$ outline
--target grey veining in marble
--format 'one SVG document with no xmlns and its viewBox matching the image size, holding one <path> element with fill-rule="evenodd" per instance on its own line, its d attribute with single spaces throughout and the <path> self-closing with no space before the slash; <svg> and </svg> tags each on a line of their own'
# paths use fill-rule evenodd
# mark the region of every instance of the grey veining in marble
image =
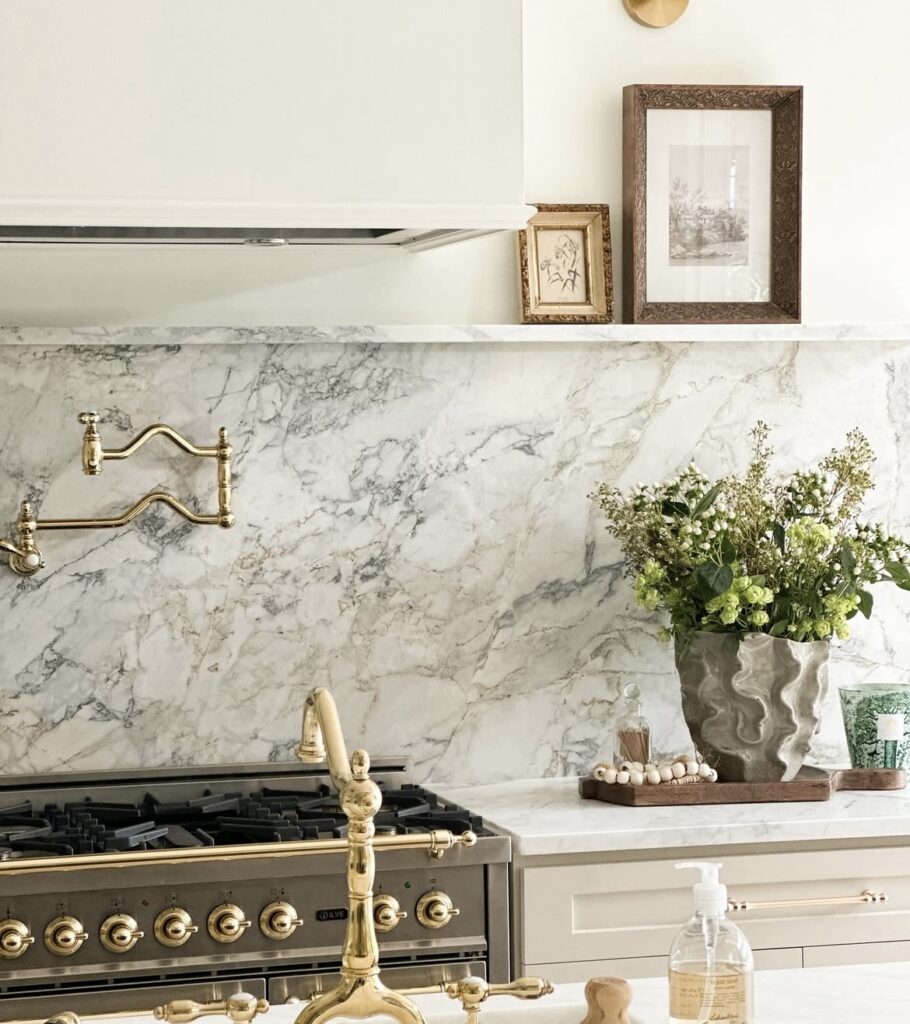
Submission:
<svg viewBox="0 0 910 1024">
<path fill-rule="evenodd" d="M 331 685 L 339 700 L 349 736 L 377 754 L 410 753 L 420 776 L 446 783 L 567 774 L 585 770 L 606 744 L 618 688 L 632 676 L 640 681 L 657 745 L 669 751 L 686 746 L 671 650 L 656 641 L 657 621 L 632 607 L 617 552 L 586 496 L 599 480 L 657 479 L 694 456 L 710 472 L 744 458 L 748 426 L 759 416 L 776 425 L 781 466 L 789 469 L 823 453 L 858 423 L 881 454 L 876 508 L 896 529 L 910 526 L 910 345 L 903 343 L 560 344 L 380 345 L 351 340 L 292 344 L 281 330 L 250 335 L 251 344 L 192 344 L 192 331 L 120 329 L 115 344 L 64 346 L 57 330 L 42 347 L 32 328 L 28 344 L 0 347 L 0 520 L 13 520 L 19 500 L 29 495 L 46 517 L 118 511 L 154 484 L 208 506 L 213 500 L 212 466 L 157 445 L 89 480 L 79 471 L 79 409 L 98 408 L 106 443 L 119 444 L 150 422 L 163 419 L 205 444 L 223 422 L 236 445 L 235 529 L 192 528 L 159 510 L 126 530 L 44 535 L 48 569 L 31 581 L 0 574 L 0 766 L 15 771 L 289 758 L 293 749 L 303 693 L 314 684 Z M 846 760 L 835 689 L 842 679 L 910 680 L 910 598 L 878 589 L 875 618 L 832 656 L 832 692 L 814 759 Z"/>
</svg>

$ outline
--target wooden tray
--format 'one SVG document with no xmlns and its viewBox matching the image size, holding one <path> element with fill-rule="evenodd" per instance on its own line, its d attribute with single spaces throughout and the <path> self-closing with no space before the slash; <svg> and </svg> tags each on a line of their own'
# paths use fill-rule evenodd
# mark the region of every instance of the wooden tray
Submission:
<svg viewBox="0 0 910 1024">
<path fill-rule="evenodd" d="M 654 806 L 723 804 L 730 803 L 827 801 L 837 790 L 893 791 L 905 788 L 906 778 L 903 770 L 883 769 L 851 769 L 827 770 L 816 767 L 804 766 L 792 782 L 746 783 L 698 783 L 679 785 L 664 784 L 639 786 L 608 784 L 589 776 L 579 780 L 580 797 L 625 806 Z"/>
</svg>

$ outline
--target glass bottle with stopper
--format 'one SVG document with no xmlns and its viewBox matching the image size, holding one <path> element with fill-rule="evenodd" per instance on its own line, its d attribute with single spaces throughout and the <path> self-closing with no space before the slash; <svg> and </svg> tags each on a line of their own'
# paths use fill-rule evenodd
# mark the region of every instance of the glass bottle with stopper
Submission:
<svg viewBox="0 0 910 1024">
<path fill-rule="evenodd" d="M 620 768 L 623 762 L 638 763 L 646 766 L 651 760 L 651 725 L 642 713 L 641 691 L 637 684 L 629 683 L 622 690 L 623 704 L 615 724 L 613 760 L 616 767 Z"/>
</svg>

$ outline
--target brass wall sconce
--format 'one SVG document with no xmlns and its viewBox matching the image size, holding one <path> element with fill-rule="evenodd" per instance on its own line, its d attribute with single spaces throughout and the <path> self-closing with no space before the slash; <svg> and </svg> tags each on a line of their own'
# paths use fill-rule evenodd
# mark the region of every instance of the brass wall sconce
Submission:
<svg viewBox="0 0 910 1024">
<path fill-rule="evenodd" d="M 96 476 L 101 473 L 105 462 L 127 459 L 153 437 L 163 435 L 190 456 L 216 458 L 218 513 L 207 515 L 197 514 L 168 492 L 159 490 L 149 492 L 119 516 L 89 519 L 36 519 L 28 501 L 21 505 L 15 528 L 15 541 L 0 539 L 0 551 L 7 553 L 9 566 L 17 575 L 32 576 L 44 566 L 44 558 L 35 540 L 35 533 L 42 530 L 62 530 L 116 528 L 128 525 L 154 503 L 163 503 L 195 525 L 215 525 L 225 528 L 233 527 L 235 519 L 231 511 L 231 461 L 233 450 L 227 439 L 225 427 L 220 428 L 217 444 L 210 446 L 194 445 L 171 427 L 160 423 L 149 426 L 124 447 L 117 449 L 104 449 L 98 428 L 99 416 L 92 411 L 79 414 L 78 421 L 85 426 L 82 443 L 82 465 L 85 475 Z"/>
<path fill-rule="evenodd" d="M 666 27 L 676 21 L 686 10 L 689 0 L 623 0 L 624 5 L 629 14 L 639 23 L 647 27 L 658 28 Z"/>
</svg>

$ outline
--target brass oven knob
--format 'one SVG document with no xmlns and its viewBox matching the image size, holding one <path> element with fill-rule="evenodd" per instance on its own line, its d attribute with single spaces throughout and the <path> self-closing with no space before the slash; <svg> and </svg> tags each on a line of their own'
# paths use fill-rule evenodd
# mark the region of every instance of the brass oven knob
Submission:
<svg viewBox="0 0 910 1024">
<path fill-rule="evenodd" d="M 420 924 L 427 928 L 438 929 L 448 924 L 453 917 L 457 916 L 460 912 L 453 904 L 451 898 L 442 891 L 432 890 L 422 895 L 417 904 L 416 912 Z"/>
<path fill-rule="evenodd" d="M 289 938 L 304 921 L 298 917 L 297 912 L 291 904 L 285 901 L 275 901 L 268 904 L 262 911 L 259 919 L 260 929 L 268 938 L 279 941 Z"/>
<path fill-rule="evenodd" d="M 198 927 L 193 924 L 190 915 L 181 908 L 170 908 L 159 913 L 155 919 L 153 927 L 154 934 L 157 941 L 163 945 L 173 948 L 181 946 L 187 942 L 192 935 L 198 932 Z"/>
<path fill-rule="evenodd" d="M 77 952 L 88 938 L 79 920 L 71 916 L 64 915 L 53 919 L 46 927 L 44 937 L 46 947 L 54 954 L 60 956 L 68 956 Z"/>
<path fill-rule="evenodd" d="M 232 943 L 238 940 L 246 929 L 250 927 L 250 921 L 246 919 L 243 910 L 235 905 L 226 903 L 218 906 L 209 914 L 207 922 L 208 931 L 212 938 L 221 943 Z"/>
<path fill-rule="evenodd" d="M 5 919 L 0 922 L 0 957 L 7 959 L 19 958 L 35 941 L 26 924 L 18 919 Z"/>
<path fill-rule="evenodd" d="M 134 918 L 126 914 L 115 914 L 108 917 L 102 924 L 100 932 L 100 940 L 103 946 L 112 953 L 122 954 L 132 949 L 144 935 Z"/>
<path fill-rule="evenodd" d="M 379 895 L 374 898 L 374 923 L 377 932 L 388 932 L 394 929 L 402 919 L 407 918 L 407 913 L 401 910 L 398 900 L 388 895 Z"/>
</svg>

